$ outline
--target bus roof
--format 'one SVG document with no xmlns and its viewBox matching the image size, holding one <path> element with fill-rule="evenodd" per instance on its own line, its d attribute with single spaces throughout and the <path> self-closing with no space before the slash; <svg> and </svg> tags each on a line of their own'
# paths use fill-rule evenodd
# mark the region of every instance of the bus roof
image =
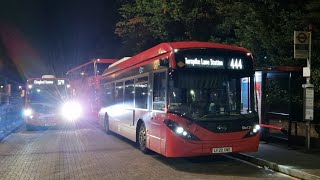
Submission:
<svg viewBox="0 0 320 180">
<path fill-rule="evenodd" d="M 110 65 L 109 67 L 112 67 L 118 64 L 131 58 L 132 57 L 124 57 L 119 60 Z"/>
<path fill-rule="evenodd" d="M 116 63 L 114 62 L 118 61 L 118 59 L 92 59 L 92 60 L 86 63 L 80 65 L 76 67 L 71 69 L 72 70 L 67 71 L 66 75 L 67 74 L 68 74 L 73 71 L 76 70 L 80 69 L 81 68 L 90 64 L 99 63 Z"/>
<path fill-rule="evenodd" d="M 130 67 L 153 58 L 159 57 L 164 55 L 167 56 L 171 55 L 174 51 L 175 50 L 183 49 L 196 48 L 213 48 L 230 50 L 243 52 L 246 53 L 252 53 L 246 49 L 245 48 L 236 46 L 218 43 L 209 42 L 191 41 L 182 41 L 180 42 L 167 42 L 159 44 L 136 55 L 132 57 L 119 62 L 113 63 L 115 64 L 110 65 L 108 69 L 107 68 L 103 74 L 104 75 L 111 74 L 116 72 Z"/>
<path fill-rule="evenodd" d="M 33 80 L 65 80 L 69 81 L 69 79 L 68 78 L 60 77 L 56 77 L 52 78 L 54 77 L 48 78 L 50 77 L 46 77 L 42 78 L 44 77 L 41 77 L 37 78 L 29 78 L 26 80 L 27 82 Z"/>
</svg>

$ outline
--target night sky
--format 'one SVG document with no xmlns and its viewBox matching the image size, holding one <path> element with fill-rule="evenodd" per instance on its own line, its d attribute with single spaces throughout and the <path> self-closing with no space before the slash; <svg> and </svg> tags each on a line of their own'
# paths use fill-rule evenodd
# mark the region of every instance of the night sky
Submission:
<svg viewBox="0 0 320 180">
<path fill-rule="evenodd" d="M 117 12 L 118 6 L 113 0 L 92 0 L 88 1 L 74 0 L 54 0 L 50 1 L 42 0 L 1 0 L 0 7 L 0 47 L 1 75 L 8 73 L 8 69 L 3 64 L 9 61 L 15 65 L 19 74 L 25 78 L 32 77 L 39 77 L 44 74 L 54 74 L 61 77 L 67 70 L 77 65 L 88 61 L 93 58 L 117 58 L 121 57 L 120 46 L 120 40 L 114 33 L 115 25 L 119 16 Z M 10 72 L 13 72 L 11 65 Z"/>
</svg>

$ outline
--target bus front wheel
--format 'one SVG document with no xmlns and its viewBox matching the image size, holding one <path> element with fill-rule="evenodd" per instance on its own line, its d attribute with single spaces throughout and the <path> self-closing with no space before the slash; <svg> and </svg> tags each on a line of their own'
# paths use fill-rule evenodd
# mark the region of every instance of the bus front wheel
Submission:
<svg viewBox="0 0 320 180">
<path fill-rule="evenodd" d="M 147 152 L 148 154 L 149 150 L 146 146 L 147 142 L 147 137 L 145 124 L 143 123 L 142 122 L 139 129 L 138 142 L 139 148 L 142 152 L 146 154 Z"/>
<path fill-rule="evenodd" d="M 109 127 L 109 121 L 107 115 L 106 115 L 104 119 L 104 126 L 106 134 L 110 134 L 111 133 Z"/>
</svg>

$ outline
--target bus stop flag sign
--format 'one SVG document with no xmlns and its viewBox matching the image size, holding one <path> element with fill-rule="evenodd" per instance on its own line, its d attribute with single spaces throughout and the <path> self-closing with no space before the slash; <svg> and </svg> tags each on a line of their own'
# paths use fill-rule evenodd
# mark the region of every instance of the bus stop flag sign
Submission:
<svg viewBox="0 0 320 180">
<path fill-rule="evenodd" d="M 308 32 L 304 31 L 294 31 L 294 58 L 297 59 L 307 59 L 309 54 L 309 36 Z"/>
</svg>

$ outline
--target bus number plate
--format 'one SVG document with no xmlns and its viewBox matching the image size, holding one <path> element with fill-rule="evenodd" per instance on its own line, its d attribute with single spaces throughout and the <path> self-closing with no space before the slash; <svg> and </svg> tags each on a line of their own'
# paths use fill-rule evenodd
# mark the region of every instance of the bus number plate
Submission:
<svg viewBox="0 0 320 180">
<path fill-rule="evenodd" d="M 222 147 L 220 148 L 214 148 L 212 149 L 212 153 L 228 153 L 232 152 L 232 147 Z"/>
<path fill-rule="evenodd" d="M 56 126 L 56 123 L 47 123 L 43 126 Z"/>
</svg>

